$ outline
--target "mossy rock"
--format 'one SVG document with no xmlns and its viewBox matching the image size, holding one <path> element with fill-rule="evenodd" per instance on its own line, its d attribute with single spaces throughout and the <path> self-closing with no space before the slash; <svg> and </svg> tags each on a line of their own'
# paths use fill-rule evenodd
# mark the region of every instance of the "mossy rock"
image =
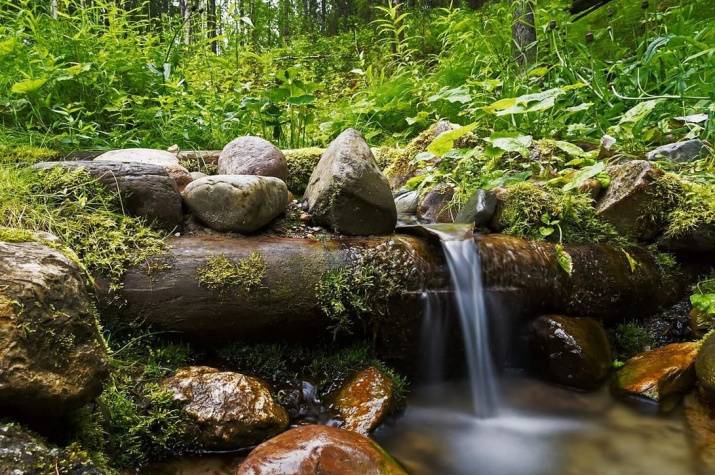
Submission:
<svg viewBox="0 0 715 475">
<path fill-rule="evenodd" d="M 701 394 L 710 401 L 715 402 L 715 332 L 710 332 L 703 340 L 695 365 L 695 369 L 697 377 L 698 385 Z"/>
</svg>

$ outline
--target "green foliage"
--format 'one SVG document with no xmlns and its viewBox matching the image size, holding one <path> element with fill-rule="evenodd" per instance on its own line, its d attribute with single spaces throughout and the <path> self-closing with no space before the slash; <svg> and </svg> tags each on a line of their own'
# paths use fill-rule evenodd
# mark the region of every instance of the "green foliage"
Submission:
<svg viewBox="0 0 715 475">
<path fill-rule="evenodd" d="M 29 231 L 46 231 L 58 237 L 61 245 L 73 251 L 89 271 L 107 277 L 112 287 L 117 288 L 126 269 L 144 262 L 151 257 L 163 252 L 164 244 L 161 236 L 142 219 L 123 215 L 119 198 L 116 193 L 107 192 L 102 184 L 80 169 L 70 171 L 60 168 L 41 171 L 13 166 L 0 166 L 0 226 Z"/>
<path fill-rule="evenodd" d="M 265 261 L 259 252 L 253 252 L 247 257 L 235 262 L 225 255 L 211 256 L 205 264 L 197 269 L 197 278 L 201 286 L 214 290 L 218 290 L 223 294 L 230 291 L 241 291 L 250 292 L 261 287 L 267 268 Z"/>
<path fill-rule="evenodd" d="M 58 153 L 50 149 L 25 145 L 5 145 L 0 142 L 0 165 L 23 164 L 32 164 L 43 161 L 50 161 L 58 158 Z"/>
<path fill-rule="evenodd" d="M 392 240 L 377 247 L 361 251 L 350 265 L 326 272 L 316 287 L 316 296 L 323 312 L 332 322 L 332 328 L 336 336 L 341 333 L 352 333 L 357 322 L 362 323 L 364 329 L 371 328 L 375 333 L 381 322 L 381 318 L 387 314 L 389 304 L 393 298 L 401 295 L 413 281 L 422 279 L 415 256 L 408 249 L 398 246 Z"/>
<path fill-rule="evenodd" d="M 645 328 L 636 322 L 620 323 L 615 330 L 615 344 L 618 355 L 624 359 L 630 358 L 650 348 L 654 341 Z"/>
<path fill-rule="evenodd" d="M 505 233 L 529 239 L 544 239 L 560 243 L 594 243 L 618 240 L 618 234 L 610 225 L 598 217 L 589 197 L 576 191 L 566 192 L 559 189 L 543 187 L 527 182 L 508 186 L 505 196 L 503 208 L 498 215 L 499 226 Z"/>
<path fill-rule="evenodd" d="M 696 285 L 693 293 L 690 297 L 692 307 L 711 320 L 715 320 L 715 275 L 713 275 L 701 281 Z"/>
</svg>

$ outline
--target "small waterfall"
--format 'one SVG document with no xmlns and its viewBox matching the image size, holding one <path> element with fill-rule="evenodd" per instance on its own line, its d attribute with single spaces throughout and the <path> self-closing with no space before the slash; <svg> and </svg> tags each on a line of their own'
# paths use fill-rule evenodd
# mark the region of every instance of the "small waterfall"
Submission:
<svg viewBox="0 0 715 475">
<path fill-rule="evenodd" d="M 424 225 L 422 229 L 439 237 L 446 257 L 454 290 L 465 346 L 469 382 L 474 410 L 477 417 L 486 418 L 494 416 L 497 412 L 498 400 L 498 386 L 490 344 L 489 320 L 485 303 L 484 290 L 482 285 L 480 256 L 474 239 L 471 225 Z M 426 335 L 430 340 L 424 348 L 432 360 L 443 361 L 435 352 L 435 348 L 444 347 L 445 336 L 436 330 L 434 299 L 427 299 L 425 326 L 429 325 Z"/>
<path fill-rule="evenodd" d="M 429 386 L 444 381 L 444 374 L 447 334 L 447 323 L 441 297 L 437 292 L 425 291 L 421 297 L 424 310 L 421 332 L 421 356 L 420 372 L 422 382 Z"/>
</svg>

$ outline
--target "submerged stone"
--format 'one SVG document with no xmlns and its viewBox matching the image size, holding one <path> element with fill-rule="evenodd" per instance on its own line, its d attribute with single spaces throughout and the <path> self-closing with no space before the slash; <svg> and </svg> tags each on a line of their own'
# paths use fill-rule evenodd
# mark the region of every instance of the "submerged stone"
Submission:
<svg viewBox="0 0 715 475">
<path fill-rule="evenodd" d="M 191 176 L 186 168 L 180 164 L 176 154 L 161 150 L 137 148 L 108 151 L 95 158 L 94 161 L 108 162 L 136 163 L 161 166 L 175 182 L 181 192 L 192 180 Z"/>
<path fill-rule="evenodd" d="M 393 233 L 397 219 L 397 213 L 394 200 L 386 179 L 379 169 L 368 145 L 361 134 L 353 129 L 348 129 L 341 134 L 331 143 L 313 172 L 305 196 L 309 209 L 315 223 L 328 227 L 339 233 L 350 235 L 376 235 Z"/>
<path fill-rule="evenodd" d="M 606 333 L 599 322 L 590 318 L 573 318 L 557 315 L 547 315 L 539 318 L 532 322 L 529 337 L 530 354 L 537 370 L 541 372 L 549 379 L 557 383 L 583 389 L 595 389 L 608 376 L 612 361 L 612 354 Z"/>
<path fill-rule="evenodd" d="M 184 192 L 183 196 L 187 205 L 197 218 L 209 227 L 218 231 L 232 231 L 246 233 L 254 232 L 270 223 L 274 219 L 284 212 L 288 204 L 288 191 L 285 183 L 278 178 L 246 175 L 217 175 L 202 178 L 191 183 Z"/>
<path fill-rule="evenodd" d="M 14 416 L 20 414 L 41 422 L 47 422 L 92 400 L 101 392 L 103 379 L 107 373 L 106 352 L 99 332 L 92 300 L 83 279 L 83 272 L 76 263 L 58 251 L 36 242 L 11 243 L 0 242 L 0 384 L 0 409 Z"/>
<path fill-rule="evenodd" d="M 223 175 L 253 175 L 277 178 L 284 181 L 288 178 L 288 166 L 284 154 L 275 146 L 263 138 L 252 136 L 244 136 L 234 140 L 225 146 L 218 159 L 218 174 Z"/>
<path fill-rule="evenodd" d="M 254 449 L 236 471 L 236 475 L 405 475 L 406 471 L 388 454 L 378 445 L 370 439 L 354 432 L 327 426 L 310 425 L 293 429 L 265 442 Z"/>
<path fill-rule="evenodd" d="M 675 343 L 640 354 L 628 360 L 625 364 L 616 374 L 614 382 L 614 389 L 617 394 L 644 398 L 660 402 L 671 396 L 687 393 L 693 386 L 695 382 L 695 362 L 700 346 L 700 342 L 687 342 L 685 343 Z"/>
<path fill-rule="evenodd" d="M 355 375 L 341 387 L 333 399 L 333 405 L 344 422 L 342 428 L 365 435 L 369 434 L 373 430 L 382 422 L 394 406 L 394 386 L 391 379 L 375 367 L 369 367 L 359 372 Z"/>
<path fill-rule="evenodd" d="M 183 411 L 191 422 L 190 431 L 198 438 L 198 442 L 202 449 L 230 450 L 257 444 L 285 430 L 288 425 L 288 414 L 273 398 L 268 387 L 258 379 L 233 372 L 221 372 L 215 368 L 203 367 L 189 367 L 180 370 L 173 376 L 165 381 L 164 386 L 174 395 L 174 400 L 183 405 Z"/>
</svg>

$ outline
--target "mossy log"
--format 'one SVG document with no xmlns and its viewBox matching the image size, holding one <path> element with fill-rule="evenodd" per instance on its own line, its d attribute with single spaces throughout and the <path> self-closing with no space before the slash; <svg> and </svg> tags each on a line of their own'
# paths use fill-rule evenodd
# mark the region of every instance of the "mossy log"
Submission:
<svg viewBox="0 0 715 475">
<path fill-rule="evenodd" d="M 323 314 L 316 290 L 324 275 L 329 271 L 350 266 L 356 253 L 382 246 L 391 241 L 400 249 L 407 249 L 417 257 L 421 273 L 429 278 L 429 283 L 412 281 L 389 307 L 383 326 L 391 342 L 399 346 L 416 338 L 420 317 L 420 296 L 423 284 L 435 291 L 450 292 L 447 269 L 437 243 L 425 237 L 397 235 L 391 237 L 337 238 L 323 242 L 305 239 L 259 236 L 244 238 L 220 236 L 175 237 L 169 241 L 169 255 L 158 265 L 130 270 L 125 277 L 122 295 L 127 302 L 122 311 L 125 318 L 140 319 L 158 329 L 182 332 L 192 339 L 213 341 L 222 340 L 273 340 L 325 334 L 332 323 Z M 565 246 L 573 261 L 573 272 L 570 276 L 559 266 L 554 245 L 541 242 L 533 242 L 501 235 L 489 235 L 476 238 L 480 249 L 486 292 L 523 317 L 530 318 L 546 312 L 557 312 L 574 316 L 589 316 L 611 321 L 647 314 L 668 301 L 675 292 L 675 285 L 663 276 L 650 254 L 639 250 L 628 250 L 630 259 L 623 251 L 602 245 Z M 239 264 L 257 253 L 265 263 L 260 288 L 245 289 L 234 283 L 224 289 L 202 285 L 199 276 L 213 257 L 224 256 Z"/>
</svg>

